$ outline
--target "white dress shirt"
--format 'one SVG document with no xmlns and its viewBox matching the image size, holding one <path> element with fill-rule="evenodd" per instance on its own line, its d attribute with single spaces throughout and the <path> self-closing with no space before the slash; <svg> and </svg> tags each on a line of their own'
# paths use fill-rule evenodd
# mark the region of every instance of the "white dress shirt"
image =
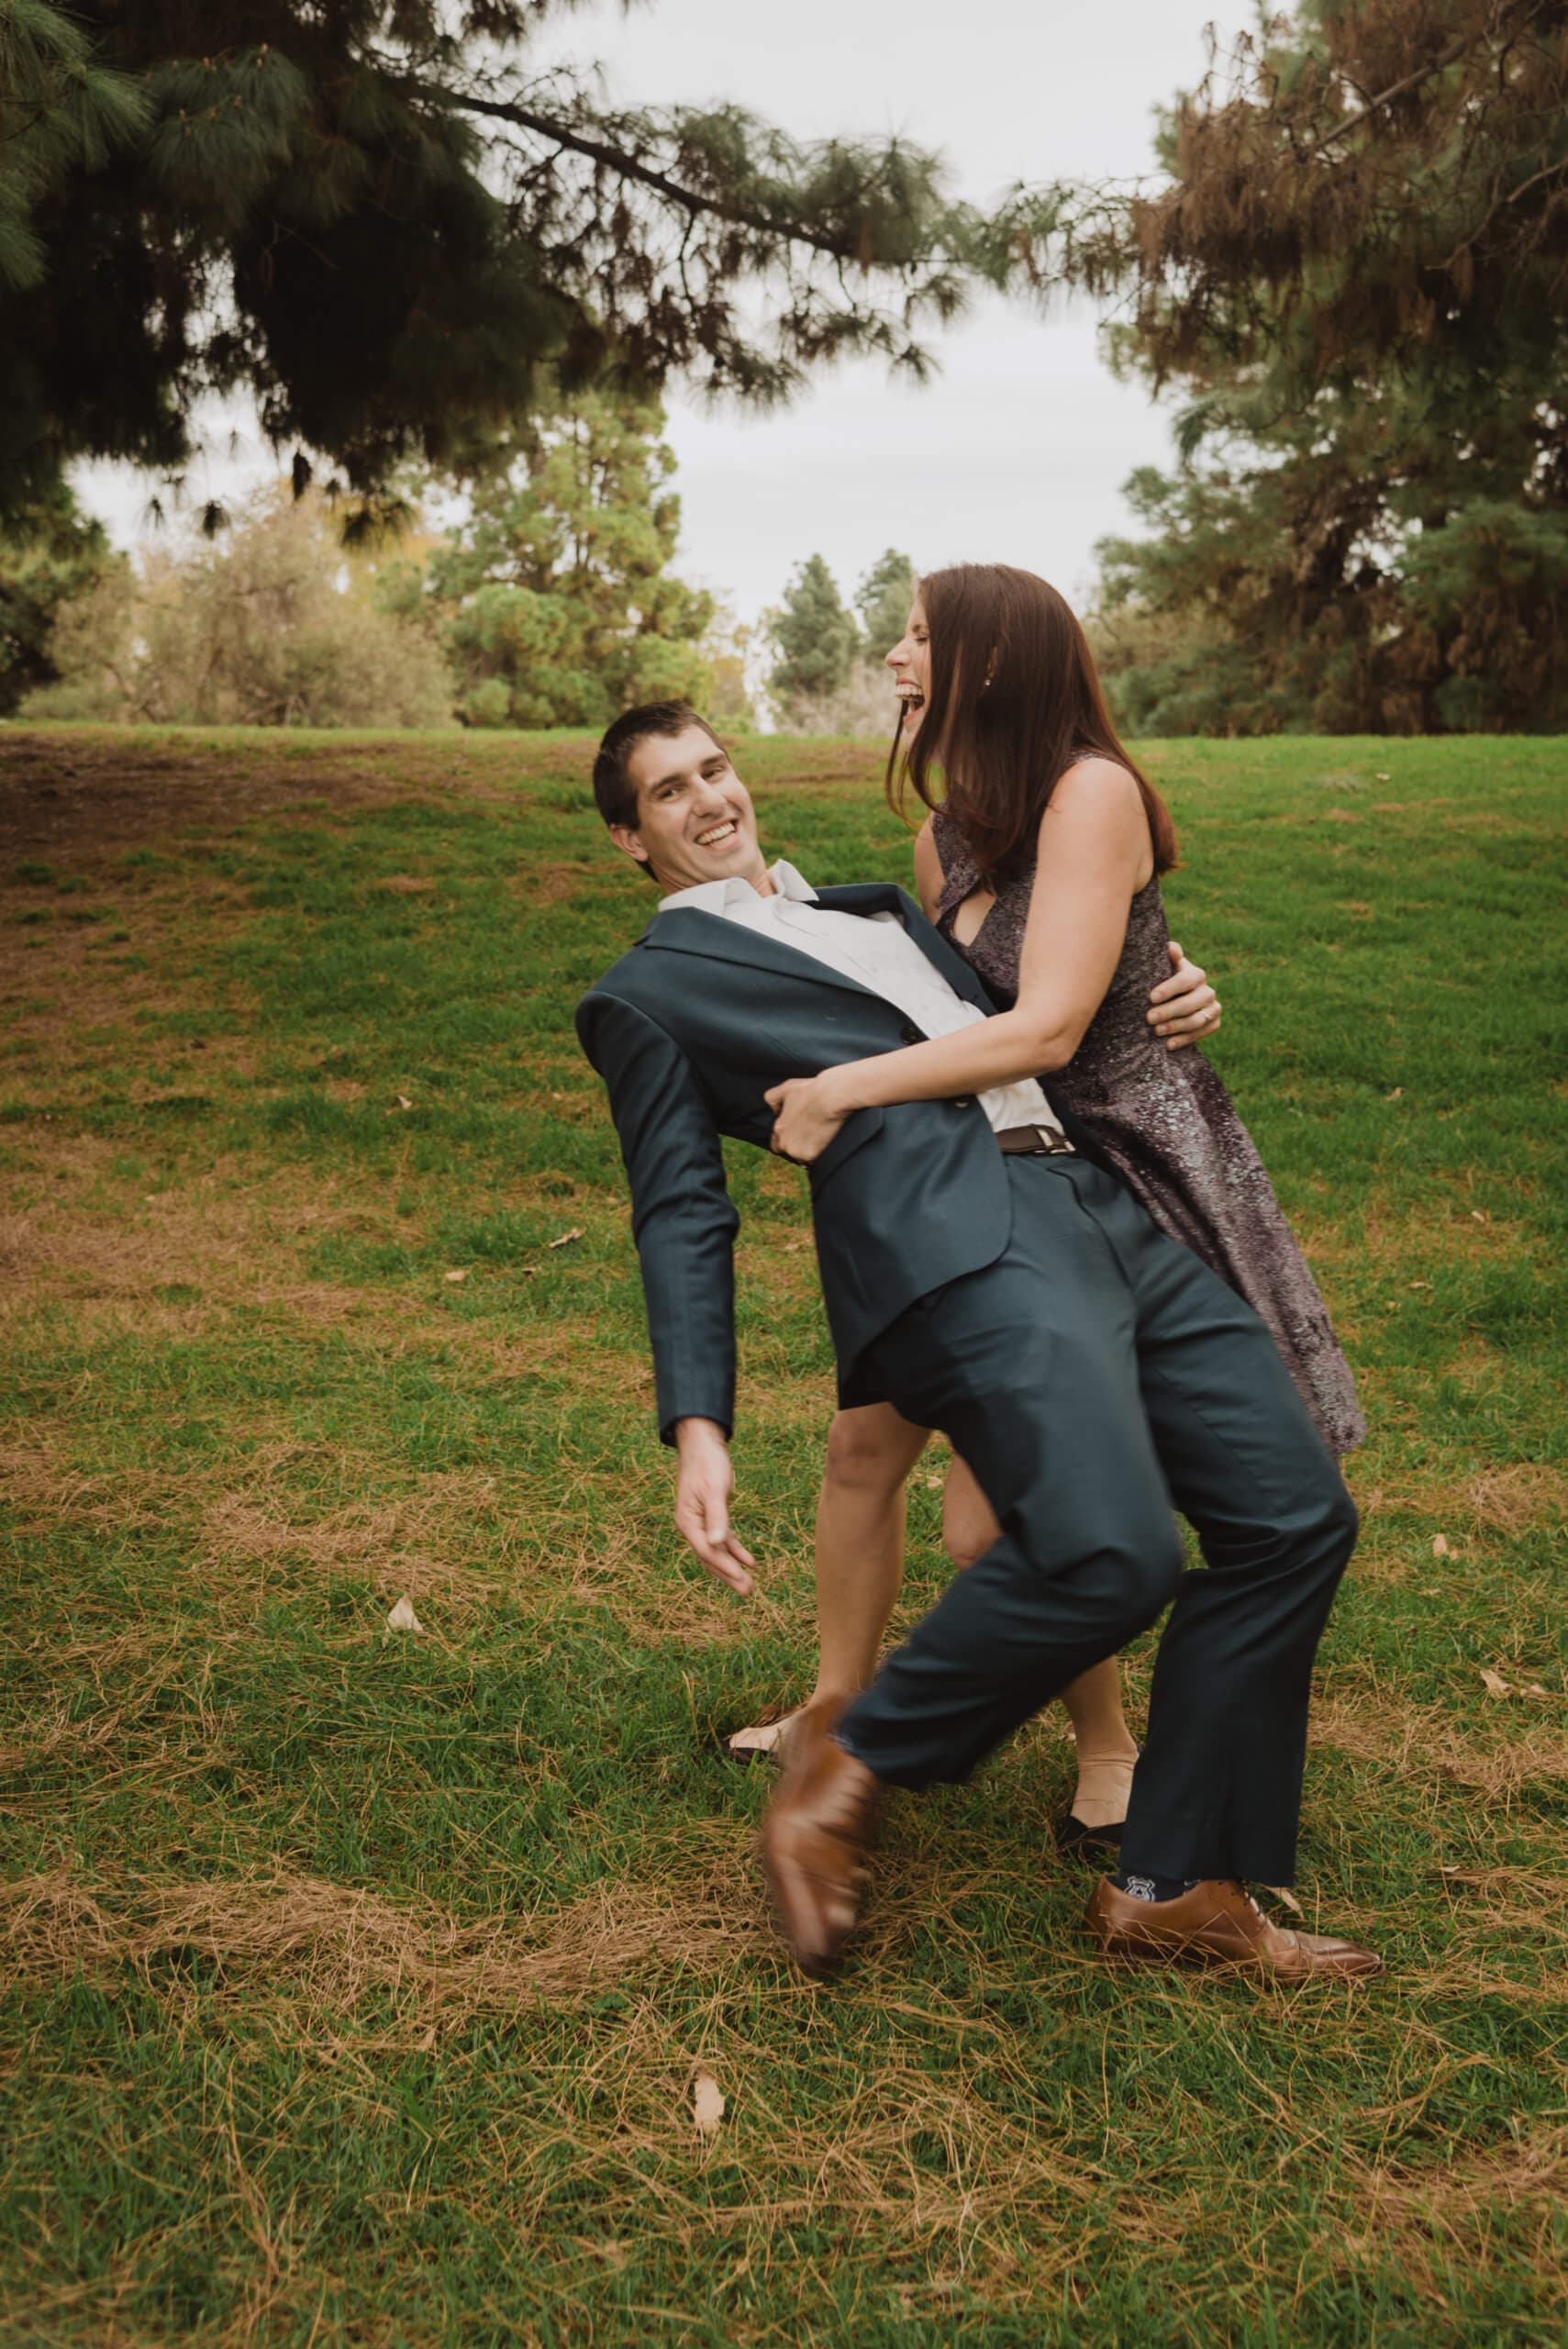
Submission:
<svg viewBox="0 0 1568 2349">
<path fill-rule="evenodd" d="M 951 1034 L 987 1017 L 979 1008 L 962 999 L 928 958 L 893 910 L 864 917 L 825 908 L 794 866 L 781 859 L 769 869 L 774 894 L 762 895 L 748 881 L 734 877 L 693 885 L 661 899 L 659 911 L 698 910 L 717 915 L 760 932 L 772 932 L 782 943 L 810 955 L 891 1003 L 929 1039 Z M 1039 1083 L 1027 1078 L 975 1096 L 995 1131 L 1040 1125 L 1058 1136 L 1062 1130 Z"/>
</svg>

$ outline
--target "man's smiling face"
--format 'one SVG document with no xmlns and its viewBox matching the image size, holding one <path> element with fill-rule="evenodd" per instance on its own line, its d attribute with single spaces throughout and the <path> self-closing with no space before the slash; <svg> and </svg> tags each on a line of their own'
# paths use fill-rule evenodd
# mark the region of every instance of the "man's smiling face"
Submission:
<svg viewBox="0 0 1568 2349">
<path fill-rule="evenodd" d="M 706 729 L 694 724 L 674 737 L 647 736 L 632 750 L 625 771 L 636 793 L 638 818 L 635 828 L 610 826 L 611 837 L 622 851 L 649 866 L 666 895 L 714 879 L 741 878 L 766 894 L 769 886 L 751 800 L 724 751 Z"/>
</svg>

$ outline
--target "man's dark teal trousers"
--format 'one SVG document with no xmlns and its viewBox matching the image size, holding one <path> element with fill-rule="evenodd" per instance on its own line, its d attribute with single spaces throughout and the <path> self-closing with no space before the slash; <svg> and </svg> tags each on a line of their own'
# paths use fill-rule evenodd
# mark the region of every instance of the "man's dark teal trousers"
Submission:
<svg viewBox="0 0 1568 2349">
<path fill-rule="evenodd" d="M 1124 1869 L 1151 1875 L 1290 1883 L 1294 1870 L 1312 1660 L 1358 1527 L 1353 1503 L 1263 1325 L 1250 1308 L 1190 1252 L 1164 1238 L 1119 1183 L 1079 1156 L 1008 1158 L 1014 1212 L 1010 1243 L 996 1263 L 923 1297 L 882 1335 L 858 1366 L 856 1390 L 883 1396 L 914 1422 L 940 1428 L 973 1471 L 1002 1527 L 1001 1539 L 953 1583 L 842 1720 L 841 1742 L 886 1782 L 914 1787 L 965 1777 L 989 1751 L 1089 1666 L 1116 1653 L 1174 1603 L 1156 1655 L 1149 1722 L 1121 1850 Z M 1173 1507 L 1195 1527 L 1205 1566 L 1184 1573 Z"/>
</svg>

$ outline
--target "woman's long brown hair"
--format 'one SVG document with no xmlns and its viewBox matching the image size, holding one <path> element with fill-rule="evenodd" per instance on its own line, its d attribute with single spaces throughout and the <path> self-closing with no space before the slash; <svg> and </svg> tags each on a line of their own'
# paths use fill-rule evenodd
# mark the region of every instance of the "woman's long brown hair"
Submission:
<svg viewBox="0 0 1568 2349">
<path fill-rule="evenodd" d="M 1034 573 L 1001 564 L 960 564 L 931 572 L 919 584 L 930 643 L 930 685 L 920 727 L 907 746 L 896 738 L 889 753 L 885 782 L 891 804 L 902 814 L 906 787 L 929 809 L 944 803 L 986 880 L 997 885 L 1026 871 L 1035 860 L 1040 820 L 1063 772 L 1084 755 L 1098 754 L 1124 766 L 1138 785 L 1149 823 L 1156 872 L 1168 872 L 1177 862 L 1177 841 L 1169 810 L 1118 738 L 1083 629 L 1061 594 Z M 941 802 L 932 795 L 931 770 L 940 764 L 946 790 Z"/>
</svg>

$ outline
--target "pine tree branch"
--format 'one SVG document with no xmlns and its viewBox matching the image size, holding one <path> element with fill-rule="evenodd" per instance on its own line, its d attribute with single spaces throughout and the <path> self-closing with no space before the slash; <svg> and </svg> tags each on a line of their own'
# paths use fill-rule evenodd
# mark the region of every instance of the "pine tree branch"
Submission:
<svg viewBox="0 0 1568 2349">
<path fill-rule="evenodd" d="M 1365 126 L 1372 118 L 1396 99 L 1456 62 L 1474 43 L 1474 32 L 1467 32 L 1457 37 L 1439 55 L 1364 103 L 1362 110 L 1327 134 L 1310 152 L 1318 155 L 1344 137 Z M 1527 20 L 1538 13 L 1537 0 L 1528 0 L 1524 12 Z M 1505 7 L 1500 13 L 1505 19 L 1512 12 Z"/>
<path fill-rule="evenodd" d="M 863 255 L 856 240 L 815 230 L 798 222 L 784 224 L 762 212 L 693 190 L 622 149 L 591 138 L 551 118 L 508 101 L 489 100 L 447 89 L 425 89 L 420 96 L 433 97 L 458 109 L 510 123 L 608 168 L 620 176 L 644 186 L 695 218 L 706 216 L 751 229 L 781 241 L 806 245 L 840 262 L 863 262 Z"/>
</svg>

